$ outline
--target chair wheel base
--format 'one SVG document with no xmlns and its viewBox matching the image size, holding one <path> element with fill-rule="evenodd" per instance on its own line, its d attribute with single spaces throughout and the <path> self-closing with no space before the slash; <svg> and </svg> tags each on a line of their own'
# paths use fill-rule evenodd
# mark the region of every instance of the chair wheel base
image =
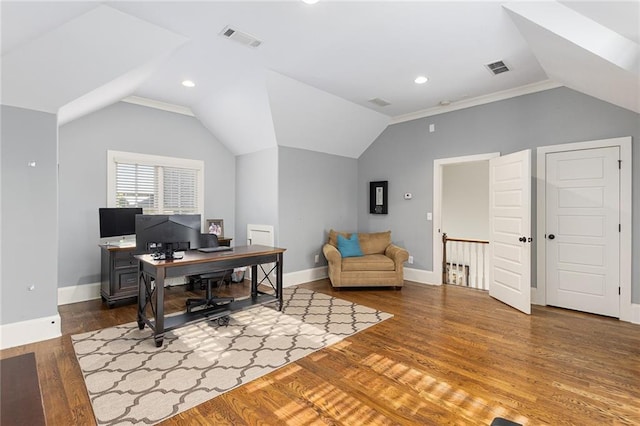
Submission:
<svg viewBox="0 0 640 426">
<path fill-rule="evenodd" d="M 228 315 L 226 316 L 220 317 L 216 320 L 219 326 L 228 326 L 230 321 L 230 317 Z"/>
</svg>

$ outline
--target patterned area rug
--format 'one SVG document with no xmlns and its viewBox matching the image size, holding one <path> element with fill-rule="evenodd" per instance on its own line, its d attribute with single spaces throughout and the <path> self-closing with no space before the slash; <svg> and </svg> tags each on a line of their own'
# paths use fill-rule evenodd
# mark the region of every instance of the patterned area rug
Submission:
<svg viewBox="0 0 640 426">
<path fill-rule="evenodd" d="M 301 288 L 285 288 L 283 313 L 270 306 L 263 306 L 232 314 L 229 326 L 218 326 L 216 322 L 206 321 L 191 324 L 165 334 L 163 347 L 156 348 L 149 329 L 138 330 L 136 322 L 101 330 L 72 336 L 73 345 L 83 374 L 98 425 L 155 424 L 334 343 L 389 318 L 393 315 Z"/>
</svg>

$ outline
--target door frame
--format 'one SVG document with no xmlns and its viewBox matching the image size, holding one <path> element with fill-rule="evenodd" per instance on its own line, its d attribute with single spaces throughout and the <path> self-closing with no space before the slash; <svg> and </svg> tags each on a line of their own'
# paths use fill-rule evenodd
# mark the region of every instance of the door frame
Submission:
<svg viewBox="0 0 640 426">
<path fill-rule="evenodd" d="M 545 240 L 546 218 L 546 154 L 552 153 L 611 147 L 619 147 L 621 163 L 620 178 L 620 222 L 621 226 L 620 239 L 620 259 L 619 263 L 620 281 L 620 320 L 630 322 L 632 317 L 631 283 L 632 275 L 632 153 L 632 137 L 623 137 L 540 147 L 536 149 L 536 172 L 535 176 L 536 184 L 536 239 L 537 287 L 532 289 L 532 304 L 546 305 L 546 247 Z"/>
<path fill-rule="evenodd" d="M 442 216 L 442 199 L 443 167 L 446 165 L 483 161 L 488 161 L 493 158 L 500 157 L 500 152 L 494 152 L 492 153 L 455 157 L 434 160 L 433 167 L 433 202 L 432 251 L 433 255 L 432 266 L 433 264 L 430 282 L 437 285 L 442 285 L 442 234 L 441 230 Z"/>
</svg>

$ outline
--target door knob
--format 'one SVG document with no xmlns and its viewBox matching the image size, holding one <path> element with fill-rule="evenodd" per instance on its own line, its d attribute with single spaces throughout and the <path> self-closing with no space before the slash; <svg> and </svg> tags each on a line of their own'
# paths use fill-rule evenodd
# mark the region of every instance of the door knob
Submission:
<svg viewBox="0 0 640 426">
<path fill-rule="evenodd" d="M 519 238 L 520 243 L 521 242 L 525 242 L 527 241 L 526 237 L 523 236 Z"/>
<path fill-rule="evenodd" d="M 555 235 L 553 234 L 549 234 L 548 237 L 548 239 L 553 240 L 555 237 Z"/>
</svg>

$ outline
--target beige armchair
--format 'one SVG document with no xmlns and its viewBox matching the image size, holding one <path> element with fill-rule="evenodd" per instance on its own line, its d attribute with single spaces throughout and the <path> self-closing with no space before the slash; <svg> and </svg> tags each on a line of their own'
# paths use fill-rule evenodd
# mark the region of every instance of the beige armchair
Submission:
<svg viewBox="0 0 640 426">
<path fill-rule="evenodd" d="M 352 234 L 330 230 L 328 242 L 323 246 L 323 252 L 328 262 L 328 274 L 333 287 L 393 286 L 400 289 L 404 284 L 403 267 L 409 256 L 408 251 L 391 243 L 391 231 L 375 233 L 358 233 L 358 239 L 363 256 L 343 258 L 338 249 L 337 239 L 339 234 L 348 239 Z"/>
</svg>

